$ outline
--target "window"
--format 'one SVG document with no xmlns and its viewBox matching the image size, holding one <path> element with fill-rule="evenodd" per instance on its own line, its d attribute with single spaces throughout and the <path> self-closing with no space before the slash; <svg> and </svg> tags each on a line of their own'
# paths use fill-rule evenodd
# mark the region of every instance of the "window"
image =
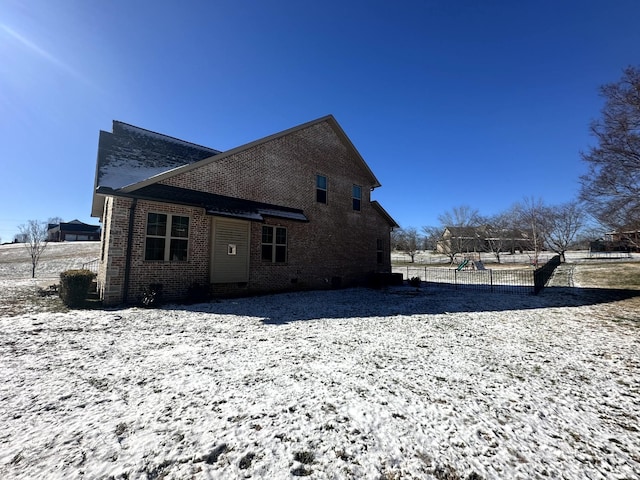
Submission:
<svg viewBox="0 0 640 480">
<path fill-rule="evenodd" d="M 316 175 L 316 202 L 321 203 L 327 204 L 327 177 L 320 175 Z"/>
<path fill-rule="evenodd" d="M 379 264 L 383 264 L 384 262 L 384 240 L 382 239 L 377 239 L 377 263 Z"/>
<path fill-rule="evenodd" d="M 362 190 L 361 186 L 355 185 L 353 185 L 352 192 L 352 202 L 353 210 L 356 211 L 361 211 Z"/>
<path fill-rule="evenodd" d="M 262 260 L 266 262 L 277 263 L 285 263 L 287 259 L 287 231 L 285 227 L 263 226 L 262 229 Z"/>
<path fill-rule="evenodd" d="M 178 261 L 186 261 L 188 249 L 189 217 L 180 216 L 155 213 L 148 213 L 145 249 L 145 260 Z"/>
</svg>

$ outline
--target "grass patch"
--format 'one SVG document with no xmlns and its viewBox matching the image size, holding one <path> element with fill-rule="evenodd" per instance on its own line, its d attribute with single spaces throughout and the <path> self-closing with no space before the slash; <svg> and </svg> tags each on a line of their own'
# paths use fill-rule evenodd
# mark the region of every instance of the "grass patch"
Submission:
<svg viewBox="0 0 640 480">
<path fill-rule="evenodd" d="M 582 286 L 612 289 L 623 289 L 640 290 L 640 262 L 617 262 L 613 263 L 600 264 L 596 263 L 581 264 L 576 271 L 579 277 L 576 278 Z"/>
<path fill-rule="evenodd" d="M 0 304 L 0 316 L 7 317 L 45 312 L 58 313 L 67 312 L 68 308 L 66 307 L 58 296 L 42 296 L 32 287 L 26 287 L 24 288 L 15 288 L 9 298 L 2 298 Z"/>
</svg>

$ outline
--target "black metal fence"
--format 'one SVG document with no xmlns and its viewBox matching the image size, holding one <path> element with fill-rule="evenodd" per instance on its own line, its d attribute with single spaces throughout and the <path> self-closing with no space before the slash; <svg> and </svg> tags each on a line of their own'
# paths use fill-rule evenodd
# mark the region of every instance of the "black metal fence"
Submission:
<svg viewBox="0 0 640 480">
<path fill-rule="evenodd" d="M 407 279 L 417 278 L 426 283 L 427 288 L 434 287 L 503 293 L 526 294 L 538 294 L 544 287 L 560 262 L 560 256 L 554 256 L 543 266 L 537 269 L 497 269 L 475 270 L 460 270 L 452 268 L 423 267 L 417 266 L 396 267 L 394 271 L 403 273 Z"/>
<path fill-rule="evenodd" d="M 534 271 L 534 294 L 539 293 L 544 287 L 553 274 L 555 270 L 560 264 L 560 256 L 556 255 L 549 260 L 546 264 L 539 268 Z"/>
</svg>

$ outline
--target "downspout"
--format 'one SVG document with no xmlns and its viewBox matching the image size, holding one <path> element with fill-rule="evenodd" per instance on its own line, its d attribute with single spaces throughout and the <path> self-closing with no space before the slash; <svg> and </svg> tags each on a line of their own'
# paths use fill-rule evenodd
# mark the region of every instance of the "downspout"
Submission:
<svg viewBox="0 0 640 480">
<path fill-rule="evenodd" d="M 130 279 L 131 260 L 132 250 L 133 234 L 134 220 L 135 212 L 137 204 L 137 199 L 133 198 L 129 214 L 129 222 L 127 240 L 127 247 L 125 260 L 124 275 L 124 279 L 123 304 L 127 305 L 128 301 L 128 294 Z"/>
</svg>

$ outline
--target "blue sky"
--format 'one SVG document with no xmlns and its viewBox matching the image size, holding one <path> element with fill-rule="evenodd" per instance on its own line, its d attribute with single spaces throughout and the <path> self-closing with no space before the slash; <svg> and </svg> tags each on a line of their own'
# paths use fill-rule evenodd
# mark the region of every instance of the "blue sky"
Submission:
<svg viewBox="0 0 640 480">
<path fill-rule="evenodd" d="M 89 216 L 99 129 L 110 131 L 113 118 L 223 151 L 325 115 L 334 115 L 383 185 L 372 194 L 403 227 L 437 225 L 437 216 L 457 205 L 471 205 L 487 215 L 501 212 L 525 197 L 539 197 L 551 205 L 572 200 L 579 190 L 578 176 L 587 171 L 578 154 L 593 142 L 588 133 L 589 121 L 598 117 L 602 103 L 597 87 L 617 80 L 626 66 L 640 64 L 640 4 L 637 0 L 497 1 L 332 1 L 170 1 L 0 0 L 0 239 L 8 242 L 26 220 L 54 217 L 98 223 Z"/>
</svg>

